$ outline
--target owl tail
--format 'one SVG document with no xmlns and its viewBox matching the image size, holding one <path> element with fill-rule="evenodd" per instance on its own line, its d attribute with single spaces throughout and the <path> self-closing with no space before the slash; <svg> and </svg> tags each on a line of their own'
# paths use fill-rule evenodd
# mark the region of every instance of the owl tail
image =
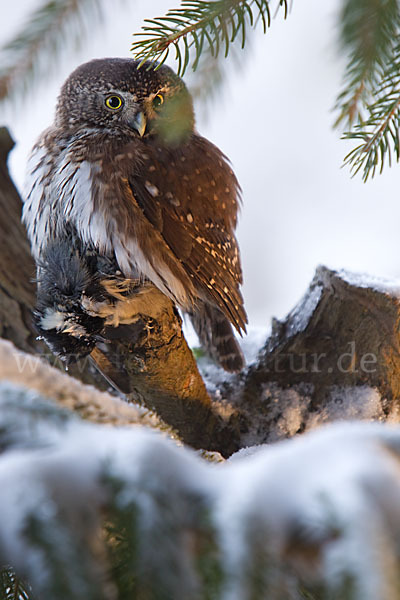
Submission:
<svg viewBox="0 0 400 600">
<path fill-rule="evenodd" d="M 245 364 L 244 356 L 234 335 L 232 325 L 226 317 L 219 309 L 212 305 L 207 303 L 201 303 L 195 312 L 189 314 L 195 331 L 205 352 L 225 370 L 229 372 L 238 372 L 244 368 Z"/>
</svg>

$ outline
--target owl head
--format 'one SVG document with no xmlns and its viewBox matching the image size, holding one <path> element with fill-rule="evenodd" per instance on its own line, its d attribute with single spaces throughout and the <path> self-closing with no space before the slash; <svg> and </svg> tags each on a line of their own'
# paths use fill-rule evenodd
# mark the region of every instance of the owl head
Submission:
<svg viewBox="0 0 400 600">
<path fill-rule="evenodd" d="M 96 128 L 111 134 L 122 132 L 131 136 L 148 137 L 156 136 L 171 144 L 178 143 L 188 137 L 194 129 L 194 116 L 192 99 L 183 81 L 168 66 L 145 63 L 140 67 L 138 61 L 122 58 L 94 59 L 79 66 L 68 78 L 61 89 L 56 110 L 56 125 L 73 133 L 85 128 Z"/>
</svg>

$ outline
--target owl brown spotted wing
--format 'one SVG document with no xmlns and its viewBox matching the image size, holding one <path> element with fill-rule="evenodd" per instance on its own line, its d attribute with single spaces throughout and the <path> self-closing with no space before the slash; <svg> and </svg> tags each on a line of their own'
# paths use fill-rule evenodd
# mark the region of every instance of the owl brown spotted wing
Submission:
<svg viewBox="0 0 400 600">
<path fill-rule="evenodd" d="M 60 263 L 70 246 L 79 249 L 83 265 L 96 265 L 100 256 L 111 262 L 116 268 L 106 272 L 114 286 L 115 275 L 151 283 L 190 316 L 203 348 L 227 371 L 238 371 L 244 367 L 244 359 L 232 329 L 244 330 L 247 319 L 239 289 L 242 278 L 237 242 L 234 235 L 240 192 L 238 183 L 225 156 L 213 145 L 195 132 L 193 102 L 184 82 L 166 65 L 141 65 L 136 60 L 121 58 L 95 59 L 79 66 L 64 83 L 57 104 L 55 121 L 40 137 L 32 152 L 28 167 L 27 189 L 23 215 L 39 272 L 43 272 L 43 260 L 51 247 Z M 80 356 L 97 343 L 93 322 L 62 293 L 58 303 L 39 285 L 38 296 L 42 295 L 40 325 L 44 337 L 64 354 L 68 344 Z M 79 297 L 78 271 L 75 278 L 68 274 L 66 289 L 72 288 Z M 126 298 L 122 296 L 115 308 L 115 323 L 123 311 Z M 91 299 L 91 318 L 104 318 L 92 308 L 99 304 L 95 293 Z M 47 269 L 50 289 L 57 270 Z M 105 275 L 97 266 L 90 274 L 96 279 Z M 77 350 L 82 340 L 86 340 L 82 352 Z"/>
<path fill-rule="evenodd" d="M 194 133 L 189 142 L 178 147 L 160 147 L 148 145 L 141 164 L 129 178 L 130 185 L 134 199 L 146 217 L 161 234 L 166 243 L 180 261 L 204 299 L 216 305 L 239 331 L 244 330 L 247 321 L 239 286 L 242 281 L 242 275 L 239 254 L 234 232 L 240 192 L 239 184 L 224 155 L 212 143 Z"/>
</svg>

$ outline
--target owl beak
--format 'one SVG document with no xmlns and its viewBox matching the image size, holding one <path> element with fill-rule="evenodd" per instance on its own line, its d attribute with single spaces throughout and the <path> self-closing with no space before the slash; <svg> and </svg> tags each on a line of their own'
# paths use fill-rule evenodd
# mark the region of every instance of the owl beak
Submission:
<svg viewBox="0 0 400 600">
<path fill-rule="evenodd" d="M 146 129 L 147 123 L 146 118 L 143 112 L 139 111 L 140 112 L 137 112 L 135 116 L 130 123 L 130 127 L 135 130 L 139 133 L 140 137 L 143 137 L 144 134 Z"/>
</svg>

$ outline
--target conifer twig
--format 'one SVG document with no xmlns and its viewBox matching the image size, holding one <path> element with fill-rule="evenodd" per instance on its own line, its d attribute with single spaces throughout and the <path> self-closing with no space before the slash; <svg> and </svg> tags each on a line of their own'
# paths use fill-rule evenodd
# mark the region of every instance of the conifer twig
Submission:
<svg viewBox="0 0 400 600">
<path fill-rule="evenodd" d="M 349 56 L 345 77 L 344 88 L 337 100 L 336 108 L 339 112 L 335 125 L 346 123 L 349 129 L 344 135 L 344 139 L 352 139 L 361 142 L 347 154 L 344 161 L 351 169 L 353 175 L 361 171 L 364 182 L 376 173 L 377 169 L 382 172 L 385 162 L 391 165 L 393 154 L 399 161 L 400 91 L 400 45 L 397 41 L 400 31 L 400 6 L 397 0 L 345 0 L 340 20 L 342 46 Z"/>
<path fill-rule="evenodd" d="M 141 32 L 134 35 L 139 38 L 132 44 L 132 50 L 136 59 L 144 61 L 158 62 L 160 66 L 167 58 L 171 49 L 175 50 L 175 57 L 178 62 L 177 73 L 182 76 L 189 65 L 196 71 L 201 55 L 207 48 L 213 57 L 217 58 L 221 51 L 227 57 L 231 44 L 240 36 L 242 49 L 246 42 L 246 32 L 248 27 L 255 28 L 257 24 L 261 22 L 265 33 L 271 22 L 271 3 L 267 0 L 182 0 L 180 8 L 169 10 L 165 16 L 152 19 L 146 19 Z M 287 0 L 279 0 L 278 7 L 283 6 L 285 18 L 288 10 Z"/>
<path fill-rule="evenodd" d="M 391 166 L 393 155 L 397 162 L 400 158 L 399 132 L 400 124 L 400 43 L 393 50 L 393 59 L 386 69 L 376 87 L 375 94 L 376 100 L 367 107 L 368 115 L 363 122 L 355 124 L 352 130 L 345 133 L 344 137 L 348 139 L 361 140 L 360 144 L 355 147 L 345 158 L 345 164 L 349 165 L 353 174 L 363 171 L 363 180 L 366 181 L 369 177 L 373 177 L 378 169 L 381 173 L 386 162 Z"/>
</svg>

